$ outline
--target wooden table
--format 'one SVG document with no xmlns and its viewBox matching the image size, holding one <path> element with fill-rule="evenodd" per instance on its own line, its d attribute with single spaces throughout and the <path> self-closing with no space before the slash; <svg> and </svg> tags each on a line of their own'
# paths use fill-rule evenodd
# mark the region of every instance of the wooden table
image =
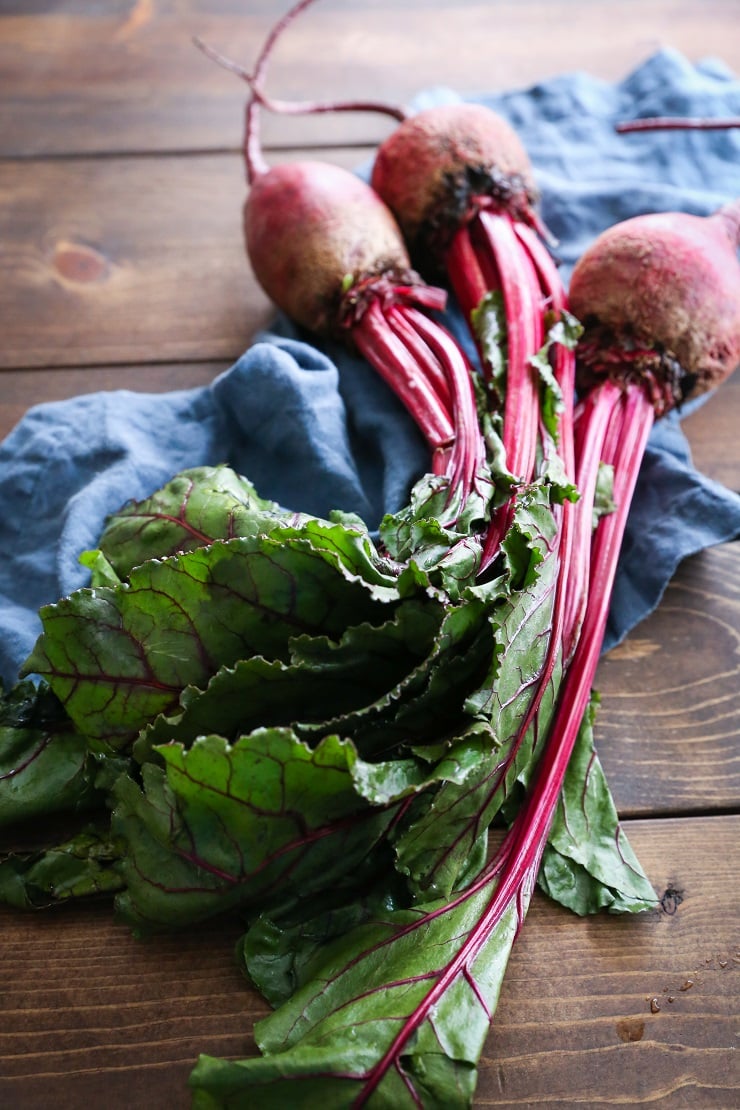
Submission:
<svg viewBox="0 0 740 1110">
<path fill-rule="evenodd" d="M 206 383 L 237 356 L 271 314 L 242 254 L 240 223 L 243 178 L 239 149 L 244 88 L 192 49 L 195 33 L 248 62 L 283 4 L 270 0 L 60 0 L 31 4 L 6 0 L 0 6 L 0 239 L 0 437 L 35 403 L 118 386 L 154 392 Z M 662 900 L 659 912 L 634 919 L 576 919 L 537 895 L 514 953 L 482 1064 L 476 1106 L 519 1107 L 644 1105 L 725 1109 L 738 1104 L 738 1072 L 733 1053 L 738 947 L 738 741 L 740 730 L 740 550 L 725 544 L 682 565 L 657 612 L 603 661 L 597 679 L 604 698 L 596 738 L 626 829 Z M 17 1110 L 144 1107 L 167 1110 L 188 1105 L 186 1078 L 198 1052 L 240 1056 L 250 1050 L 250 1025 L 265 1007 L 245 986 L 231 958 L 239 927 L 228 921 L 140 944 L 112 920 L 108 905 L 35 916 L 0 912 L 0 1105 Z M 736 0 L 512 0 L 500 3 L 429 0 L 323 0 L 279 46 L 270 80 L 277 96 L 371 94 L 401 103 L 422 87 L 442 82 L 463 92 L 523 85 L 578 67 L 608 79 L 619 79 L 661 45 L 672 45 L 694 60 L 714 54 L 740 72 Z M 736 488 L 740 474 L 740 375 L 685 424 L 699 468 Z M 271 120 L 266 130 L 271 151 L 321 144 L 317 154 L 353 166 L 389 126 L 375 118 L 338 116 L 309 121 Z"/>
</svg>

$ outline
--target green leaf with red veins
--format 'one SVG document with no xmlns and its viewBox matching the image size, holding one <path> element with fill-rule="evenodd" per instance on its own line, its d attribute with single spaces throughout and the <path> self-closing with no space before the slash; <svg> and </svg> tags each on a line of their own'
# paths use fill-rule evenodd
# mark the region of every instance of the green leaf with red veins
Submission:
<svg viewBox="0 0 740 1110">
<path fill-rule="evenodd" d="M 260 498 L 251 483 L 226 466 L 192 468 L 181 472 L 159 490 L 144 500 L 131 502 L 109 517 L 99 542 L 100 549 L 120 578 L 127 578 L 132 568 L 151 558 L 160 558 L 193 549 L 218 540 L 269 532 L 288 521 L 296 521 L 296 515 L 281 509 L 276 503 Z"/>
<path fill-rule="evenodd" d="M 492 491 L 490 477 L 480 468 L 476 485 L 470 493 L 452 525 L 443 525 L 438 518 L 450 516 L 448 480 L 427 474 L 412 489 L 408 506 L 381 521 L 380 536 L 385 549 L 399 565 L 412 563 L 454 602 L 460 599 L 466 587 L 474 584 L 480 561 L 481 550 L 480 533 L 489 516 L 489 503 Z"/>
<path fill-rule="evenodd" d="M 178 713 L 157 718 L 134 745 L 134 756 L 143 763 L 154 744 L 176 740 L 188 746 L 197 736 L 213 731 L 232 739 L 259 726 L 288 726 L 298 729 L 305 740 L 309 731 L 316 738 L 338 730 L 329 724 L 327 719 L 372 704 L 395 687 L 431 648 L 445 612 L 443 606 L 433 599 L 406 601 L 393 610 L 393 619 L 376 626 L 364 624 L 349 628 L 338 642 L 322 637 L 300 637 L 291 643 L 291 663 L 254 657 L 220 669 L 203 690 L 190 686 L 182 692 Z"/>
<path fill-rule="evenodd" d="M 549 896 L 578 914 L 585 915 L 605 909 L 613 913 L 646 911 L 657 906 L 656 895 L 632 849 L 620 824 L 615 805 L 593 745 L 593 725 L 596 703 L 595 697 L 584 719 L 568 767 L 543 857 L 538 879 L 539 884 Z"/>
<path fill-rule="evenodd" d="M 473 689 L 488 666 L 491 647 L 483 607 L 476 598 L 463 605 L 449 607 L 426 657 L 412 666 L 399 682 L 374 701 L 353 711 L 330 718 L 321 726 L 351 737 L 365 757 L 415 745 L 419 747 L 445 739 L 452 740 L 467 728 L 472 715 L 465 710 L 465 695 Z M 316 730 L 304 723 L 301 731 L 306 737 Z"/>
<path fill-rule="evenodd" d="M 398 596 L 394 587 L 367 583 L 347 567 L 351 541 L 346 541 L 341 559 L 328 543 L 318 548 L 298 531 L 294 536 L 256 536 L 221 542 L 164 560 L 152 560 L 132 570 L 129 582 L 118 587 L 81 590 L 40 611 L 44 629 L 23 671 L 45 676 L 80 732 L 118 748 L 129 744 L 141 728 L 159 713 L 175 709 L 181 691 L 188 685 L 203 686 L 219 668 L 251 655 L 288 659 L 290 639 L 303 634 L 340 637 L 349 624 L 382 622 Z"/>
<path fill-rule="evenodd" d="M 121 889 L 122 883 L 118 870 L 120 860 L 121 846 L 110 837 L 108 830 L 91 827 L 64 842 L 49 848 L 26 853 L 12 853 L 0 861 L 0 901 L 22 909 L 36 909 L 80 899 L 112 895 Z"/>
<path fill-rule="evenodd" d="M 496 1004 L 518 921 L 515 903 L 508 906 L 496 924 L 486 920 L 495 879 L 471 887 L 447 903 L 433 902 L 408 910 L 389 910 L 327 945 L 311 979 L 275 1012 L 256 1026 L 255 1034 L 263 1056 L 237 1061 L 223 1061 L 202 1055 L 191 1077 L 195 1108 L 258 1106 L 267 1110 L 318 1105 L 333 1110 L 364 1106 L 400 1110 L 453 1110 L 471 1105 L 478 1061 Z M 526 891 L 519 907 L 522 912 L 528 899 Z"/>
<path fill-rule="evenodd" d="M 348 573 L 360 577 L 367 583 L 390 591 L 396 587 L 396 577 L 387 567 L 385 559 L 380 556 L 366 528 L 357 522 L 350 525 L 342 522 L 343 515 L 339 514 L 340 522 L 329 522 L 309 516 L 302 517 L 298 527 L 285 522 L 276 537 L 282 544 L 303 540 L 309 542 L 314 550 L 325 555 L 328 560 L 334 561 Z"/>
<path fill-rule="evenodd" d="M 45 684 L 35 685 L 29 681 L 17 684 L 5 697 L 0 691 L 0 827 L 67 810 L 85 810 L 104 803 L 105 794 L 94 785 L 100 766 L 91 753 L 86 739 L 73 728 L 61 705 Z"/>
<path fill-rule="evenodd" d="M 519 507 L 518 524 L 528 538 L 524 549 L 516 548 L 519 565 L 512 569 L 521 586 L 489 613 L 492 664 L 483 685 L 467 698 L 466 710 L 484 718 L 489 726 L 490 736 L 477 738 L 478 759 L 464 783 L 451 780 L 439 787 L 433 804 L 420 819 L 408 824 L 396 838 L 397 866 L 408 875 L 411 887 L 421 896 L 446 895 L 453 890 L 473 848 L 505 802 L 519 777 L 523 777 L 538 755 L 554 705 L 560 668 L 550 677 L 532 722 L 523 734 L 521 728 L 536 695 L 548 652 L 558 566 L 557 550 L 550 545 L 555 529 L 554 516 L 526 503 Z M 530 557 L 521 557 L 528 548 Z"/>
<path fill-rule="evenodd" d="M 469 854 L 509 796 L 518 778 L 524 776 L 538 754 L 550 720 L 559 677 L 559 667 L 550 678 L 530 727 L 522 734 L 522 724 L 536 694 L 548 651 L 558 568 L 558 554 L 554 543 L 557 522 L 549 506 L 546 486 L 526 492 L 518 501 L 514 524 L 504 542 L 514 589 L 508 597 L 490 610 L 491 664 L 482 684 L 467 698 L 465 709 L 490 724 L 491 736 L 477 739 L 479 757 L 476 769 L 462 785 L 452 781 L 441 785 L 430 808 L 417 821 L 409 821 L 397 839 L 398 866 L 409 876 L 413 889 L 422 894 L 447 895 L 455 886 Z"/>
<path fill-rule="evenodd" d="M 409 903 L 407 888 L 398 874 L 386 868 L 378 874 L 369 874 L 356 885 L 361 894 L 347 902 L 347 891 L 330 891 L 308 905 L 299 900 L 276 915 L 262 914 L 253 921 L 238 944 L 237 958 L 249 980 L 275 1008 L 288 1000 L 295 990 L 310 981 L 323 962 L 327 945 L 351 929 L 386 915 L 391 911 L 406 908 Z M 488 837 L 484 836 L 476 847 L 458 889 L 468 886 L 480 873 L 487 859 Z"/>
<path fill-rule="evenodd" d="M 338 882 L 369 858 L 394 816 L 396 807 L 374 808 L 358 794 L 352 771 L 355 753 L 351 744 L 329 736 L 313 749 L 299 741 L 289 729 L 261 729 L 231 744 L 219 736 L 200 737 L 188 751 L 176 744 L 159 748 L 166 767 L 147 764 L 142 769 L 143 789 L 128 777 L 116 782 L 112 829 L 127 844 L 122 870 L 127 889 L 117 902 L 120 913 L 139 930 L 191 923 L 236 906 L 260 908 L 284 901 L 292 890 L 305 898 Z M 404 791 L 415 789 L 408 777 L 403 783 Z"/>
</svg>

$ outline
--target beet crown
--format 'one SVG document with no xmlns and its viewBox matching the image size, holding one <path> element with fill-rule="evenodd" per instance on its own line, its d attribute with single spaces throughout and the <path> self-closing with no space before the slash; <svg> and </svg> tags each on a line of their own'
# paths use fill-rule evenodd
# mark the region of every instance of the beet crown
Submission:
<svg viewBox="0 0 740 1110">
<path fill-rule="evenodd" d="M 510 211 L 516 216 L 523 215 L 535 201 L 536 195 L 529 158 L 516 133 L 502 117 L 480 104 L 459 103 L 437 106 L 420 112 L 402 122 L 380 146 L 372 173 L 372 184 L 394 213 L 414 256 L 429 250 L 444 252 L 455 231 L 482 207 L 492 206 Z"/>
</svg>

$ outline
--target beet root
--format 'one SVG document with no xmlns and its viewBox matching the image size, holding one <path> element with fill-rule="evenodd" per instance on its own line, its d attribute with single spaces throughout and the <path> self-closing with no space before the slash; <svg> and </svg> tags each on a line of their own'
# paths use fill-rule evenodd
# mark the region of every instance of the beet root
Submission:
<svg viewBox="0 0 740 1110">
<path fill-rule="evenodd" d="M 578 385 L 585 390 L 603 374 L 648 382 L 658 415 L 692 393 L 702 393 L 716 386 L 740 363 L 740 266 L 737 255 L 740 201 L 706 218 L 680 213 L 647 214 L 624 221 L 604 231 L 579 260 L 573 272 L 569 294 L 570 306 L 585 328 L 578 350 Z"/>
<path fill-rule="evenodd" d="M 338 333 L 340 306 L 348 283 L 355 284 L 380 273 L 394 273 L 402 281 L 409 282 L 410 262 L 396 222 L 384 204 L 365 183 L 347 171 L 327 163 L 309 161 L 275 166 L 254 179 L 244 206 L 244 228 L 247 251 L 255 273 L 266 294 L 296 322 L 322 335 Z"/>
<path fill-rule="evenodd" d="M 478 426 L 470 368 L 464 356 L 438 326 L 419 310 L 444 308 L 446 294 L 424 283 L 410 267 L 408 253 L 393 215 L 369 185 L 347 171 L 330 164 L 306 161 L 269 168 L 253 176 L 244 209 L 244 228 L 247 251 L 257 280 L 270 298 L 293 320 L 314 333 L 351 341 L 398 395 L 416 422 L 433 452 L 433 472 L 449 477 L 451 489 L 459 491 L 464 504 L 483 462 L 483 444 Z"/>
<path fill-rule="evenodd" d="M 469 220 L 479 207 L 494 202 L 517 217 L 524 215 L 537 198 L 529 158 L 516 133 L 504 119 L 482 105 L 463 103 L 437 106 L 409 117 L 379 147 L 370 182 L 394 213 L 411 248 L 412 256 L 444 253 L 458 227 Z"/>
</svg>

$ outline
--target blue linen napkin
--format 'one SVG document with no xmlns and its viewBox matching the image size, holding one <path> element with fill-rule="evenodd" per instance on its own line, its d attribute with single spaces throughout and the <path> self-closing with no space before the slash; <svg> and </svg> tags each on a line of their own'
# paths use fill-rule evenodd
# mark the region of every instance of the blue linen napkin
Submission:
<svg viewBox="0 0 740 1110">
<path fill-rule="evenodd" d="M 412 482 L 427 468 L 427 452 L 417 429 L 390 391 L 362 360 L 333 344 L 318 344 L 279 316 L 273 330 L 260 336 L 235 365 L 206 387 L 155 395 L 116 390 L 33 407 L 0 446 L 0 678 L 10 686 L 40 631 L 37 609 L 87 582 L 87 571 L 77 563 L 80 552 L 95 545 L 107 515 L 129 500 L 147 496 L 182 468 L 224 462 L 252 480 L 261 494 L 290 508 L 325 516 L 333 507 L 360 514 L 373 529 L 384 512 L 402 508 Z M 617 220 L 646 211 L 675 209 L 705 215 L 740 193 L 740 132 L 671 132 L 618 136 L 612 126 L 619 120 L 644 115 L 740 116 L 740 82 L 717 60 L 692 65 L 675 51 L 663 50 L 617 85 L 581 73 L 569 74 L 528 89 L 477 97 L 513 122 L 531 156 L 542 195 L 542 216 L 560 242 L 558 251 L 566 280 L 576 259 L 596 234 Z M 740 536 L 740 496 L 695 472 L 677 415 L 661 420 L 652 435 L 635 496 L 615 589 L 605 648 L 611 647 L 655 607 L 680 560 L 704 547 Z M 419 97 L 417 108 L 458 96 L 439 88 Z M 469 348 L 465 327 L 452 307 L 446 321 Z"/>
</svg>

